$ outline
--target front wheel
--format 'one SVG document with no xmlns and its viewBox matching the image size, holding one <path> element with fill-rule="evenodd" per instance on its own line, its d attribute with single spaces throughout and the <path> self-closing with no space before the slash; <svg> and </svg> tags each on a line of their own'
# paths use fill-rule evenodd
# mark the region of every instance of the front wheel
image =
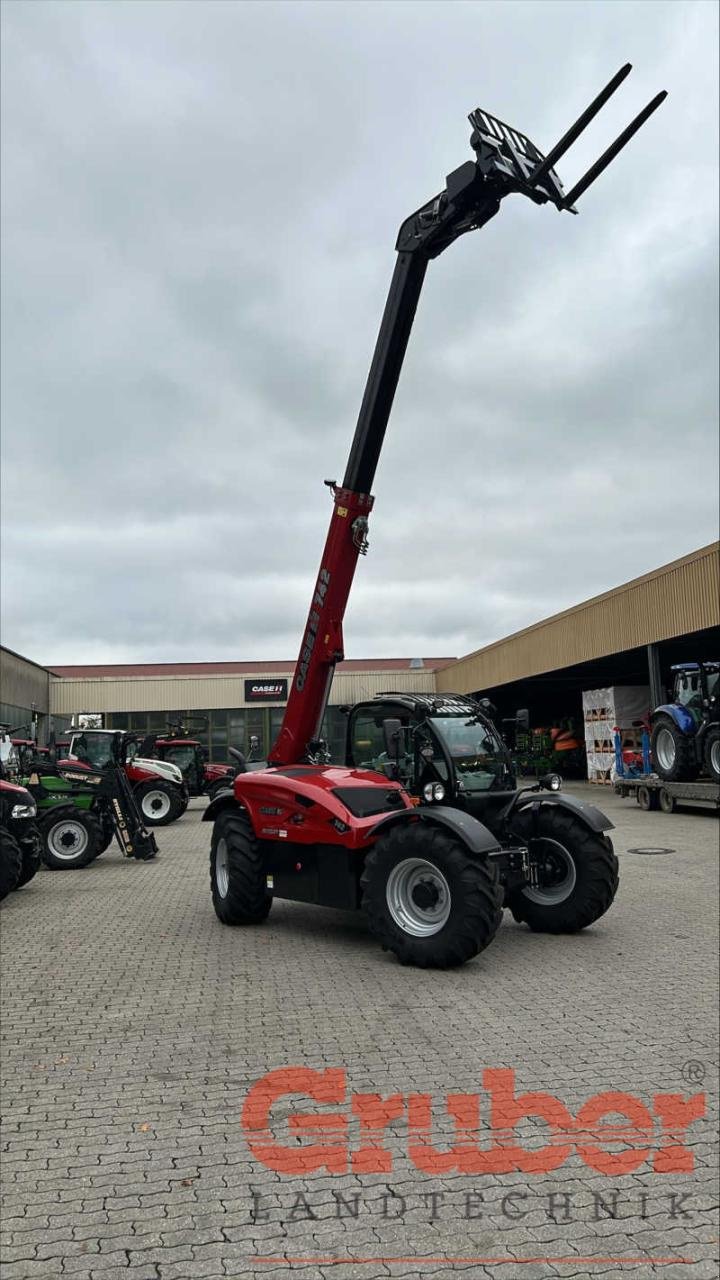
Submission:
<svg viewBox="0 0 720 1280">
<path fill-rule="evenodd" d="M 35 829 L 32 834 L 27 836 L 20 844 L 21 860 L 21 871 L 16 887 L 21 888 L 29 882 L 36 874 L 41 864 L 42 841 L 39 834 Z"/>
<path fill-rule="evenodd" d="M 261 923 L 266 919 L 272 904 L 272 892 L 268 888 L 261 849 L 248 820 L 240 810 L 223 810 L 213 824 L 210 859 L 210 875 L 213 904 L 217 916 L 224 923 L 230 925 L 247 925 Z"/>
<path fill-rule="evenodd" d="M 532 930 L 553 933 L 570 933 L 580 931 L 597 921 L 611 906 L 617 891 L 619 879 L 618 863 L 610 838 L 589 828 L 573 814 L 549 807 L 538 815 L 536 831 L 530 814 L 518 813 L 513 819 L 513 831 L 529 848 L 531 858 L 538 867 L 538 884 L 511 891 L 506 901 L 516 921 L 526 923 Z"/>
<path fill-rule="evenodd" d="M 96 816 L 89 811 L 75 809 L 64 813 L 52 813 L 43 824 L 41 830 L 43 845 L 42 857 L 46 866 L 52 869 L 68 869 L 84 867 L 94 859 L 102 839 L 101 828 Z"/>
<path fill-rule="evenodd" d="M 138 787 L 135 794 L 144 821 L 147 825 L 156 826 L 162 826 L 170 823 L 180 816 L 179 802 L 181 798 L 177 788 L 168 783 L 161 781 L 149 781 Z"/>
<path fill-rule="evenodd" d="M 3 828 L 0 832 L 0 900 L 6 898 L 18 885 L 22 871 L 22 854 L 18 843 L 8 830 Z"/>
<path fill-rule="evenodd" d="M 707 733 L 705 741 L 704 754 L 704 761 L 706 770 L 709 776 L 716 782 L 720 782 L 720 726 L 717 725 L 710 728 Z"/>
<path fill-rule="evenodd" d="M 502 919 L 502 895 L 495 867 L 490 862 L 472 857 L 463 843 L 441 828 L 417 821 L 382 834 L 366 856 L 361 882 L 362 903 L 372 934 L 403 963 L 426 968 L 445 968 L 458 966 L 474 957 L 492 941 Z"/>
</svg>

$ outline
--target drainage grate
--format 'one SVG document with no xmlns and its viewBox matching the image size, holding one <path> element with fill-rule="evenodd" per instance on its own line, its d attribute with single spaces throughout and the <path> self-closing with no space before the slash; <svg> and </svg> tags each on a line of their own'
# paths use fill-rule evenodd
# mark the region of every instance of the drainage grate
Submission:
<svg viewBox="0 0 720 1280">
<path fill-rule="evenodd" d="M 651 856 L 671 854 L 675 852 L 673 848 L 659 847 L 634 847 L 627 850 L 628 854 L 644 855 Z"/>
</svg>

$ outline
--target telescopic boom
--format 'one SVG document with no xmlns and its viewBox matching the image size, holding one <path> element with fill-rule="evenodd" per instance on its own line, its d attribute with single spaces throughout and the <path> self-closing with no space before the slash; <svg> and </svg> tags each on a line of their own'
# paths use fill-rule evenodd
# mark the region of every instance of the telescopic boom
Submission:
<svg viewBox="0 0 720 1280">
<path fill-rule="evenodd" d="M 333 510 L 284 719 L 269 756 L 269 765 L 284 766 L 316 760 L 321 747 L 321 728 L 336 663 L 344 657 L 342 626 L 358 556 L 367 552 L 368 518 L 373 505 L 371 490 L 428 263 L 464 233 L 484 226 L 498 211 L 503 197 L 517 191 L 539 204 L 552 203 L 558 210 L 576 212 L 573 205 L 667 96 L 664 91 L 656 96 L 566 195 L 553 166 L 567 151 L 632 69 L 626 63 L 548 154 L 544 156 L 526 136 L 479 108 L 468 116 L 473 129 L 470 141 L 475 156 L 448 176 L 445 188 L 403 222 L 396 242 L 397 258 L 342 485 L 326 481 L 333 494 Z"/>
</svg>

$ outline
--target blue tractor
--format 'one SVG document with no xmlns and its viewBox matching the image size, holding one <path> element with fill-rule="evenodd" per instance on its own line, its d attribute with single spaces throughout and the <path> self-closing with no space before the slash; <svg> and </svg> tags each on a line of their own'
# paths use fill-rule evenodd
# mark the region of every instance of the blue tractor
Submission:
<svg viewBox="0 0 720 1280">
<path fill-rule="evenodd" d="M 673 701 L 655 709 L 651 718 L 651 750 L 654 770 L 661 779 L 669 781 L 693 780 L 704 769 L 714 781 L 720 782 L 720 705 L 719 701 L 720 663 L 716 662 L 678 664 L 670 669 L 674 672 Z"/>
</svg>

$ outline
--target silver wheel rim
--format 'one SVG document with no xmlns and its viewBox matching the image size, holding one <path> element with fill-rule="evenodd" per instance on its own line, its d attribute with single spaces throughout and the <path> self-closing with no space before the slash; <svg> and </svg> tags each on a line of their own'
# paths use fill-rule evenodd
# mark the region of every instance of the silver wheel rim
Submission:
<svg viewBox="0 0 720 1280">
<path fill-rule="evenodd" d="M 158 819 L 166 817 L 170 810 L 170 799 L 166 792 L 159 790 L 147 791 L 143 796 L 142 807 L 144 816 L 148 818 Z"/>
<path fill-rule="evenodd" d="M 720 738 L 718 738 L 711 744 L 710 758 L 712 771 L 716 774 L 720 774 Z"/>
<path fill-rule="evenodd" d="M 428 937 L 437 934 L 447 922 L 451 909 L 451 893 L 443 873 L 433 864 L 417 857 L 401 860 L 391 871 L 386 885 L 386 898 L 388 909 L 394 921 L 404 932 L 416 937 Z"/>
<path fill-rule="evenodd" d="M 215 880 L 217 891 L 219 896 L 224 899 L 227 895 L 229 887 L 229 873 L 228 852 L 226 840 L 223 838 L 218 841 L 216 850 L 215 865 Z"/>
<path fill-rule="evenodd" d="M 672 769 L 675 763 L 676 753 L 676 748 L 673 736 L 668 729 L 664 728 L 658 732 L 655 742 L 655 753 L 657 757 L 657 761 L 664 770 L 668 770 Z"/>
<path fill-rule="evenodd" d="M 542 837 L 532 841 L 531 852 L 540 865 L 540 877 L 542 881 L 544 875 L 546 882 L 535 888 L 529 886 L 522 889 L 523 895 L 535 904 L 543 906 L 552 906 L 560 904 L 572 894 L 578 879 L 574 860 L 566 848 L 558 842 L 548 838 Z"/>
<path fill-rule="evenodd" d="M 87 848 L 89 836 L 86 829 L 82 824 L 69 820 L 55 824 L 48 833 L 47 842 L 48 848 L 55 858 L 65 861 L 72 861 L 83 855 Z"/>
</svg>

